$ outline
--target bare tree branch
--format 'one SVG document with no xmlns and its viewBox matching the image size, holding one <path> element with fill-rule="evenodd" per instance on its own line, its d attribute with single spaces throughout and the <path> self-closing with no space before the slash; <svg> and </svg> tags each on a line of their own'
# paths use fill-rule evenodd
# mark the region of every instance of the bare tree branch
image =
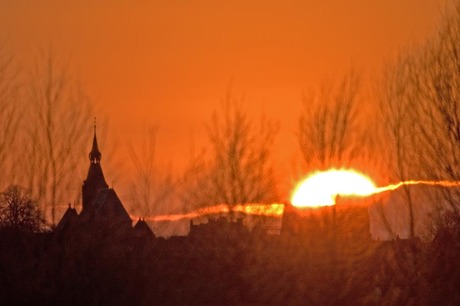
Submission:
<svg viewBox="0 0 460 306">
<path fill-rule="evenodd" d="M 26 125 L 26 138 L 24 151 L 26 155 L 22 164 L 29 188 L 46 211 L 50 207 L 50 218 L 53 225 L 56 221 L 56 206 L 66 203 L 65 198 L 69 198 L 73 192 L 76 196 L 80 192 L 75 179 L 71 174 L 76 173 L 84 161 L 82 157 L 86 156 L 87 140 L 85 132 L 89 127 L 91 121 L 92 106 L 88 97 L 82 88 L 80 83 L 69 74 L 52 49 L 43 52 L 31 76 L 27 92 L 28 110 Z"/>
<path fill-rule="evenodd" d="M 359 76 L 352 72 L 342 79 L 340 83 L 323 87 L 318 93 L 305 95 L 303 101 L 303 110 L 299 118 L 298 139 L 300 148 L 305 164 L 307 168 L 314 168 L 347 167 L 359 155 L 364 137 L 359 125 L 358 111 L 359 97 Z"/>
<path fill-rule="evenodd" d="M 160 206 L 164 206 L 171 197 L 173 193 L 175 184 L 174 184 L 172 175 L 170 171 L 163 169 L 158 164 L 155 157 L 156 153 L 156 137 L 158 129 L 151 126 L 147 128 L 147 133 L 144 138 L 139 150 L 135 149 L 132 143 L 129 144 L 128 149 L 134 168 L 134 178 L 131 183 L 131 197 L 134 205 L 143 216 L 150 216 L 154 213 L 158 213 Z"/>
<path fill-rule="evenodd" d="M 208 131 L 211 150 L 211 158 L 207 160 L 201 156 L 193 160 L 187 174 L 188 178 L 188 187 L 183 197 L 184 201 L 195 207 L 204 207 L 216 204 L 227 204 L 231 211 L 234 206 L 239 204 L 272 202 L 277 200 L 275 174 L 270 162 L 270 156 L 271 150 L 278 126 L 264 117 L 260 119 L 258 125 L 254 124 L 240 105 L 241 101 L 235 98 L 229 89 L 220 112 L 215 112 L 212 117 L 211 123 L 208 127 Z"/>
</svg>

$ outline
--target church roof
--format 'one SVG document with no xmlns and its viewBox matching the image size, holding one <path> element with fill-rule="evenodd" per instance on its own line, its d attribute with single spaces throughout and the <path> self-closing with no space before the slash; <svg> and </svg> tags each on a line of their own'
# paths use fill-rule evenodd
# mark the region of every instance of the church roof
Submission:
<svg viewBox="0 0 460 306">
<path fill-rule="evenodd" d="M 78 213 L 77 213 L 75 208 L 71 208 L 69 203 L 69 206 L 58 224 L 57 223 L 56 230 L 57 232 L 61 232 L 66 230 L 72 226 L 77 222 L 78 218 Z"/>
<path fill-rule="evenodd" d="M 140 235 L 138 236 L 153 238 L 155 237 L 155 235 L 148 225 L 144 220 L 139 219 L 135 226 L 134 227 L 133 231 L 134 229 L 135 234 Z"/>
<path fill-rule="evenodd" d="M 92 207 L 92 213 L 96 219 L 101 218 L 107 219 L 116 222 L 128 222 L 131 224 L 132 221 L 123 205 L 114 190 L 110 188 L 107 188 L 99 190 L 93 200 Z"/>
<path fill-rule="evenodd" d="M 93 186 L 94 189 L 95 187 L 95 190 L 104 188 L 108 188 L 108 184 L 106 183 L 104 175 L 100 163 L 91 163 L 88 172 L 87 177 L 84 183 Z"/>
</svg>

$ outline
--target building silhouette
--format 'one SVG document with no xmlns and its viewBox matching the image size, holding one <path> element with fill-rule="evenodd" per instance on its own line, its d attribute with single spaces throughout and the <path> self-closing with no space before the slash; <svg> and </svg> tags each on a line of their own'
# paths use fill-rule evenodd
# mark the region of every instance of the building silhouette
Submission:
<svg viewBox="0 0 460 306">
<path fill-rule="evenodd" d="M 288 236 L 307 236 L 313 233 L 321 233 L 321 235 L 331 232 L 336 232 L 339 239 L 346 240 L 372 241 L 370 230 L 370 223 L 367 200 L 357 199 L 341 199 L 340 205 L 329 206 L 310 208 L 309 207 L 303 208 L 295 207 L 289 203 L 285 204 L 282 221 L 281 235 Z"/>
<path fill-rule="evenodd" d="M 190 230 L 188 236 L 192 239 L 201 239 L 207 242 L 213 241 L 211 240 L 222 242 L 230 240 L 235 240 L 242 239 L 248 236 L 250 232 L 247 227 L 243 223 L 243 218 L 237 218 L 234 222 L 227 217 L 222 216 L 220 217 L 208 218 L 207 223 L 199 223 L 195 224 L 193 220 L 194 219 L 190 220 Z"/>
<path fill-rule="evenodd" d="M 105 179 L 101 165 L 101 161 L 102 155 L 98 147 L 96 132 L 96 126 L 95 124 L 92 146 L 89 156 L 90 163 L 86 179 L 83 181 L 82 190 L 82 209 L 79 215 L 75 208 L 69 207 L 56 227 L 56 233 L 59 235 L 74 229 L 87 229 L 105 231 L 109 231 L 114 234 L 133 232 L 132 220 L 130 216 L 116 193 L 114 189 L 109 187 Z M 142 224 L 134 228 L 142 228 L 141 232 L 150 237 L 154 235 L 147 224 Z M 143 221 L 139 220 L 138 223 L 146 223 Z"/>
</svg>

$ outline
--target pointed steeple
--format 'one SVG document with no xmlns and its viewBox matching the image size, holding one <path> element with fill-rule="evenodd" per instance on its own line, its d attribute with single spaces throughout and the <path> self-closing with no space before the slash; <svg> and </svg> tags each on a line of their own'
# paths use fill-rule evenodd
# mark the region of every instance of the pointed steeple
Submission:
<svg viewBox="0 0 460 306">
<path fill-rule="evenodd" d="M 91 163 L 95 164 L 100 162 L 101 158 L 101 153 L 98 148 L 96 133 L 96 117 L 94 120 L 94 134 L 92 148 L 91 152 L 89 154 L 89 158 Z"/>
<path fill-rule="evenodd" d="M 97 140 L 96 135 L 96 120 L 94 123 L 94 132 L 92 148 L 91 152 L 89 153 L 90 165 L 86 179 L 83 183 L 82 190 L 82 200 L 83 208 L 82 213 L 91 207 L 91 203 L 94 197 L 99 190 L 102 189 L 109 188 L 105 180 L 100 161 L 101 159 L 101 153 L 98 148 Z"/>
</svg>

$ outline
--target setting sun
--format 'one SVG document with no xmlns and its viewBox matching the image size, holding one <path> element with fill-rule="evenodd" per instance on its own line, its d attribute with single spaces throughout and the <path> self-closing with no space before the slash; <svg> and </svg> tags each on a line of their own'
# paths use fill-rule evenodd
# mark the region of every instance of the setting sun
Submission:
<svg viewBox="0 0 460 306">
<path fill-rule="evenodd" d="M 292 197 L 291 201 L 294 206 L 301 207 L 309 207 L 330 206 L 335 204 L 335 198 L 337 195 L 352 196 L 366 196 L 375 193 L 376 188 L 371 179 L 360 173 L 353 170 L 343 169 L 332 169 L 327 171 L 317 172 L 308 177 L 300 183 L 297 186 Z"/>
</svg>

